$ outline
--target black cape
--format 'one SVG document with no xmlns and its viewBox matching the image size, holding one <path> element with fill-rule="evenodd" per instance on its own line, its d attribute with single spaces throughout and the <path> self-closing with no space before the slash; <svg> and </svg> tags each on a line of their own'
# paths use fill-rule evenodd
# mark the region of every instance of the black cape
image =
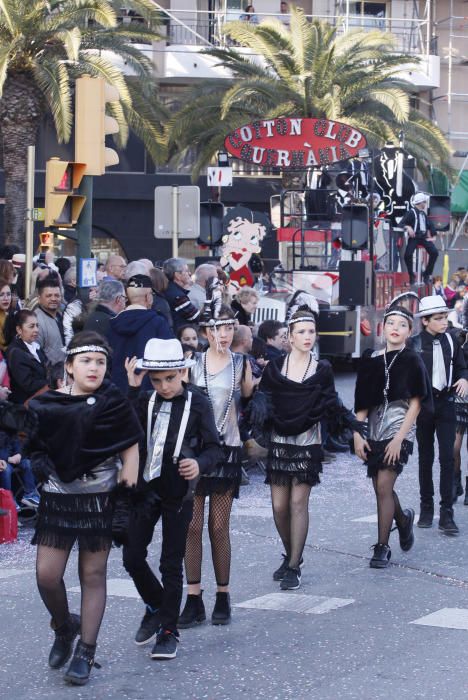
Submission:
<svg viewBox="0 0 468 700">
<path fill-rule="evenodd" d="M 400 400 L 408 400 L 419 396 L 426 409 L 430 409 L 432 399 L 431 382 L 424 364 L 417 353 L 406 347 L 396 360 L 390 371 L 390 381 L 388 397 L 389 402 Z M 384 401 L 385 371 L 384 358 L 383 354 L 372 357 L 373 350 L 369 349 L 364 352 L 359 364 L 355 392 L 355 412 L 381 405 Z M 398 351 L 387 352 L 387 365 L 389 366 Z"/>
<path fill-rule="evenodd" d="M 49 391 L 31 400 L 29 407 L 38 417 L 38 428 L 36 436 L 31 439 L 27 448 L 34 462 L 34 456 L 42 455 L 50 460 L 58 476 L 63 482 L 68 483 L 84 475 L 108 458 L 114 456 L 138 442 L 143 436 L 139 421 L 130 403 L 117 387 L 106 379 L 100 387 L 93 395 L 70 395 L 55 391 Z"/>
<path fill-rule="evenodd" d="M 360 430 L 354 415 L 343 406 L 335 390 L 333 373 L 330 363 L 325 360 L 319 361 L 315 374 L 300 383 L 287 379 L 281 372 L 285 357 L 280 357 L 270 361 L 264 371 L 260 385 L 260 391 L 268 396 L 268 406 L 265 427 L 272 427 L 279 434 L 289 436 L 301 434 L 326 417 L 333 422 L 330 432 L 338 434 L 341 427 L 348 427 L 354 430 Z"/>
</svg>

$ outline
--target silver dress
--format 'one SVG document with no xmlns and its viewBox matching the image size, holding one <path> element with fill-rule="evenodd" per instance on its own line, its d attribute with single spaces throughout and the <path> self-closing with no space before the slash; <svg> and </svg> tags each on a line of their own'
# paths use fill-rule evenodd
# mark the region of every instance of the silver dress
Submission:
<svg viewBox="0 0 468 700">
<path fill-rule="evenodd" d="M 400 474 L 412 453 L 416 427 L 414 423 L 402 443 L 399 460 L 390 467 L 384 462 L 385 450 L 387 445 L 399 431 L 406 416 L 410 403 L 408 399 L 400 399 L 388 403 L 386 412 L 384 403 L 370 409 L 368 413 L 368 441 L 372 451 L 368 453 L 367 464 L 369 477 L 375 476 L 379 469 L 391 468 Z M 374 352 L 371 357 L 377 357 L 382 353 Z"/>
<path fill-rule="evenodd" d="M 267 464 L 267 474 L 265 483 L 277 485 L 289 485 L 293 479 L 299 483 L 305 483 L 312 486 L 320 483 L 319 474 L 322 470 L 322 463 L 323 455 L 320 423 L 317 423 L 303 433 L 293 436 L 282 435 L 273 430 L 271 434 Z M 317 362 L 313 361 L 304 379 L 310 378 L 316 372 Z"/>
<path fill-rule="evenodd" d="M 205 353 L 197 353 L 195 357 L 196 363 L 191 371 L 191 384 L 201 388 L 209 400 L 213 413 L 216 426 L 221 429 L 220 437 L 223 448 L 223 461 L 209 472 L 203 474 L 198 483 L 196 494 L 208 495 L 214 493 L 223 493 L 234 488 L 234 494 L 237 498 L 241 477 L 241 464 L 243 443 L 241 439 L 238 425 L 241 399 L 241 387 L 244 362 L 244 356 L 238 353 L 231 353 L 234 371 L 234 382 L 232 382 L 232 367 L 231 362 L 218 373 L 213 374 L 207 371 L 205 378 Z M 233 385 L 234 389 L 225 420 L 226 409 Z"/>
<path fill-rule="evenodd" d="M 120 462 L 119 456 L 112 456 L 90 471 L 88 475 L 68 483 L 63 482 L 53 470 L 47 482 L 43 486 L 35 532 L 31 543 L 66 550 L 70 549 L 76 541 L 80 549 L 95 552 L 110 549 L 112 538 L 112 521 L 113 507 L 109 493 L 116 485 Z"/>
</svg>

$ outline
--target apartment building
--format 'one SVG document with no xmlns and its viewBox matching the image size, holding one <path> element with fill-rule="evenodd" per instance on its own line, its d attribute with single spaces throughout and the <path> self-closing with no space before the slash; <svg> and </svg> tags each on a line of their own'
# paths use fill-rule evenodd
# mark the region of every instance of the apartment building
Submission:
<svg viewBox="0 0 468 700">
<path fill-rule="evenodd" d="M 435 120 L 447 135 L 454 153 L 453 164 L 458 169 L 468 171 L 468 128 L 466 124 L 465 107 L 468 95 L 466 84 L 468 41 L 468 19 L 462 16 L 467 7 L 466 0 L 384 0 L 376 2 L 341 0 L 298 0 L 297 5 L 302 7 L 309 18 L 318 17 L 346 28 L 358 27 L 392 32 L 396 36 L 398 49 L 416 59 L 402 74 L 414 86 L 413 103 Z M 154 221 L 154 188 L 159 185 L 190 184 L 190 161 L 178 167 L 155 167 L 139 141 L 132 136 L 119 165 L 106 175 L 95 180 L 94 234 L 97 250 L 122 249 L 130 258 L 144 254 L 160 260 L 170 254 L 170 242 L 155 240 L 153 235 Z M 180 94 L 182 88 L 194 82 L 220 78 L 230 79 L 227 71 L 202 52 L 206 47 L 224 45 L 223 28 L 231 21 L 239 18 L 248 2 L 244 0 L 161 0 L 156 6 L 160 8 L 164 20 L 162 41 L 141 47 L 153 61 L 162 95 L 173 98 Z M 258 210 L 268 210 L 270 196 L 281 191 L 280 177 L 267 177 L 241 162 L 234 162 L 234 187 L 222 189 L 222 201 L 228 205 L 240 203 Z M 70 158 L 70 148 L 56 146 L 52 130 L 45 127 L 41 136 L 38 151 L 38 167 L 43 169 L 46 158 L 55 155 Z M 255 13 L 259 22 L 268 17 L 277 17 L 287 25 L 288 19 L 280 0 L 254 0 Z M 211 199 L 212 193 L 206 184 L 206 176 L 199 180 L 202 200 Z M 193 258 L 195 246 L 191 243 L 182 245 L 181 251 Z M 122 8 L 122 21 L 138 21 Z M 43 187 L 43 175 L 38 172 L 38 193 Z"/>
</svg>

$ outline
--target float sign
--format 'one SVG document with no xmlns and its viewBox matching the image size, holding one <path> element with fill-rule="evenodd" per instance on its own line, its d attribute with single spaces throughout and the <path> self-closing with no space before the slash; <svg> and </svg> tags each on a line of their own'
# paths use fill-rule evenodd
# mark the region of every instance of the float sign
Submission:
<svg viewBox="0 0 468 700">
<path fill-rule="evenodd" d="M 275 168 L 295 170 L 301 170 L 331 164 L 358 156 L 359 151 L 367 146 L 366 137 L 358 130 L 351 126 L 333 120 L 310 118 L 276 118 L 278 119 L 259 120 L 238 128 L 228 135 L 225 140 L 225 148 L 233 156 L 243 161 L 267 169 Z"/>
</svg>

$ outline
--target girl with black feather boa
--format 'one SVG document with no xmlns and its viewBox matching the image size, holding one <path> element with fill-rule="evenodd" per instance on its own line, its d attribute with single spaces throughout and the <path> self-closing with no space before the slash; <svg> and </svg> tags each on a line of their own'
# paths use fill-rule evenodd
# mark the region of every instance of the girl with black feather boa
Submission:
<svg viewBox="0 0 468 700">
<path fill-rule="evenodd" d="M 315 359 L 313 350 L 316 339 L 316 317 L 309 306 L 300 306 L 292 315 L 288 323 L 291 350 L 286 358 L 280 357 L 269 362 L 263 374 L 259 389 L 254 399 L 251 414 L 252 421 L 269 435 L 266 483 L 270 483 L 274 520 L 285 550 L 282 565 L 273 573 L 273 579 L 281 582 L 281 590 L 291 590 L 300 588 L 302 557 L 309 526 L 308 505 L 311 488 L 320 483 L 323 455 L 320 430 L 320 420 L 325 419 L 332 421 L 331 431 L 338 432 L 340 423 L 356 430 L 359 426 L 353 413 L 344 408 L 335 390 L 332 368 L 328 361 Z"/>
<path fill-rule="evenodd" d="M 106 577 L 107 561 L 113 539 L 118 545 L 124 542 L 128 526 L 131 502 L 138 473 L 138 442 L 142 434 L 138 420 L 128 401 L 115 386 L 105 379 L 109 349 L 104 339 L 96 332 L 76 333 L 67 350 L 66 370 L 72 382 L 69 386 L 42 394 L 30 402 L 30 409 L 38 418 L 38 431 L 30 440 L 29 451 L 33 468 L 44 482 L 33 543 L 38 545 L 36 574 L 39 593 L 51 616 L 51 626 L 55 633 L 55 640 L 49 656 L 49 667 L 56 669 L 61 668 L 71 656 L 74 638 L 80 633 L 73 658 L 65 676 L 67 682 L 78 685 L 86 684 L 93 664 L 96 642 L 106 603 Z M 81 591 L 81 617 L 70 613 L 63 577 L 74 542 L 78 542 L 78 563 Z M 118 485 L 119 456 L 122 462 L 121 479 Z"/>
<path fill-rule="evenodd" d="M 385 349 L 377 351 L 365 350 L 359 366 L 355 394 L 355 411 L 359 420 L 368 422 L 368 436 L 366 440 L 358 434 L 354 435 L 354 451 L 367 465 L 367 474 L 372 480 L 377 502 L 378 528 L 378 538 L 370 564 L 371 568 L 386 568 L 392 555 L 388 542 L 394 518 L 399 534 L 400 546 L 403 551 L 409 551 L 414 543 L 413 524 L 415 514 L 412 508 L 402 510 L 398 496 L 394 489 L 395 482 L 413 449 L 416 419 L 420 411 L 422 402 L 431 396 L 430 382 L 424 365 L 417 353 L 407 348 L 405 343 L 411 333 L 413 316 L 407 308 L 392 303 L 384 315 L 384 327 Z"/>
</svg>

